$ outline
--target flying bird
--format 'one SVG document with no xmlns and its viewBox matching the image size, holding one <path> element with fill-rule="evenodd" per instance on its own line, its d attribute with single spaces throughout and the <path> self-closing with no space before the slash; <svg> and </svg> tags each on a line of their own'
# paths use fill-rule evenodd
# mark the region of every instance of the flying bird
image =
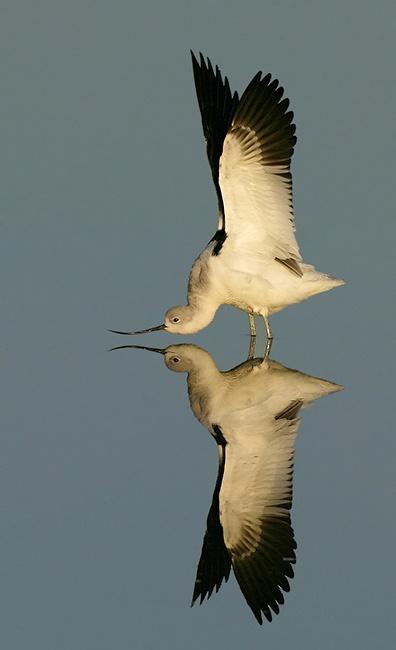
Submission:
<svg viewBox="0 0 396 650">
<path fill-rule="evenodd" d="M 201 54 L 198 60 L 191 51 L 195 86 L 211 172 L 217 196 L 218 212 L 217 231 L 192 266 L 188 283 L 187 304 L 170 308 L 166 313 L 163 324 L 143 330 L 132 332 L 111 331 L 120 334 L 137 334 L 160 330 L 178 334 L 194 333 L 209 325 L 221 304 L 230 304 L 248 313 L 251 337 L 256 335 L 254 316 L 259 315 L 264 319 L 268 339 L 272 339 L 269 316 L 285 307 L 341 285 L 344 281 L 319 272 L 303 261 L 295 235 L 290 164 L 296 140 L 293 113 L 288 110 L 289 100 L 283 97 L 284 92 L 277 79 L 258 71 L 241 96 L 231 91 L 228 79 Z"/>
<path fill-rule="evenodd" d="M 161 353 L 169 370 L 177 372 L 186 372 L 190 405 L 195 416 L 212 435 L 217 445 L 219 461 L 218 474 L 210 509 L 194 586 L 192 604 L 199 599 L 200 604 L 227 581 L 232 569 L 242 592 L 257 621 L 262 624 L 264 616 L 270 621 L 284 601 L 283 592 L 288 592 L 296 558 L 296 544 L 291 523 L 292 487 L 295 441 L 300 422 L 300 410 L 319 398 L 341 390 L 343 386 L 287 368 L 268 358 L 252 358 L 226 372 L 219 371 L 211 355 L 205 350 L 194 345 L 170 345 L 166 349 L 137 346 L 120 346 L 139 348 Z"/>
</svg>

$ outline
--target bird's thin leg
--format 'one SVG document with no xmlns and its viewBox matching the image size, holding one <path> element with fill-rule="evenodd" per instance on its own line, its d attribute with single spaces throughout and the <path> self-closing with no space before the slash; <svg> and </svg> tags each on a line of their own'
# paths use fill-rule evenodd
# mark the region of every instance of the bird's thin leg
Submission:
<svg viewBox="0 0 396 650">
<path fill-rule="evenodd" d="M 254 358 L 255 350 L 256 337 L 254 336 L 250 336 L 249 347 L 248 356 L 248 360 L 252 359 Z"/>
<path fill-rule="evenodd" d="M 250 330 L 250 334 L 251 338 L 255 338 L 256 336 L 256 330 L 254 316 L 252 313 L 248 313 L 249 323 Z"/>
<path fill-rule="evenodd" d="M 250 333 L 249 350 L 248 355 L 248 359 L 250 359 L 254 358 L 255 349 L 256 335 L 256 329 L 255 324 L 254 315 L 250 313 L 248 313 L 249 321 Z"/>
<path fill-rule="evenodd" d="M 268 340 L 272 341 L 273 339 L 272 331 L 268 317 L 265 315 L 263 315 L 263 317 L 265 324 L 266 329 L 267 339 Z"/>
<path fill-rule="evenodd" d="M 270 354 L 273 341 L 273 339 L 271 338 L 267 338 L 265 351 L 264 358 L 264 362 L 268 359 Z"/>
</svg>

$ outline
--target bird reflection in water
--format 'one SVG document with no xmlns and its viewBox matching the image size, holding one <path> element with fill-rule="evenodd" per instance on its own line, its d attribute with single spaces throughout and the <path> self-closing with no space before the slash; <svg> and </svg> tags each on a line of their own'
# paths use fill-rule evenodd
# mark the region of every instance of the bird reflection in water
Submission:
<svg viewBox="0 0 396 650">
<path fill-rule="evenodd" d="M 268 358 L 251 358 L 227 372 L 219 371 L 211 355 L 203 349 L 194 345 L 182 344 L 169 346 L 164 349 L 139 346 L 119 346 L 145 349 L 163 354 L 168 369 L 177 372 L 186 372 L 190 405 L 195 416 L 209 431 L 216 442 L 219 456 L 219 468 L 193 591 L 192 604 L 199 599 L 200 604 L 227 581 L 232 567 L 239 586 L 257 621 L 262 624 L 264 615 L 269 622 L 284 602 L 283 592 L 289 592 L 289 581 L 293 576 L 296 545 L 290 514 L 292 503 L 292 485 L 295 441 L 300 422 L 300 411 L 319 398 L 343 389 L 340 385 L 287 368 Z"/>
</svg>

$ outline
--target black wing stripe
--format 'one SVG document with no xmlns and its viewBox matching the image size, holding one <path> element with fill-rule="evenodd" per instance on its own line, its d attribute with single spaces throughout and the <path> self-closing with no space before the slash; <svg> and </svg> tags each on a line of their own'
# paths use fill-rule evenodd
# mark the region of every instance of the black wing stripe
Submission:
<svg viewBox="0 0 396 650">
<path fill-rule="evenodd" d="M 288 110 L 289 102 L 287 98 L 282 99 L 284 91 L 276 78 L 271 81 L 271 75 L 266 75 L 262 80 L 259 72 L 252 80 L 241 97 L 232 122 L 232 131 L 245 146 L 249 143 L 251 146 L 258 138 L 260 145 L 263 164 L 281 164 L 287 166 L 288 171 L 296 140 L 295 133 L 295 126 L 292 122 L 294 113 Z"/>
<path fill-rule="evenodd" d="M 294 539 L 293 530 L 290 523 L 290 518 L 286 519 L 283 531 L 279 532 L 279 522 L 274 521 L 273 540 L 275 544 L 268 544 L 269 539 L 263 536 L 261 545 L 249 556 L 241 557 L 233 554 L 233 566 L 235 575 L 242 592 L 257 621 L 262 624 L 262 613 L 270 622 L 272 619 L 272 613 L 279 614 L 279 605 L 284 604 L 284 597 L 281 589 L 287 593 L 290 588 L 288 580 L 292 578 L 294 574 L 292 566 L 295 562 L 295 552 L 296 544 Z"/>
<path fill-rule="evenodd" d="M 216 65 L 215 72 L 209 59 L 205 62 L 204 56 L 200 53 L 200 62 L 196 58 L 192 51 L 191 53 L 195 85 L 201 116 L 204 135 L 207 143 L 207 154 L 210 165 L 218 199 L 218 206 L 222 229 L 224 229 L 224 207 L 219 182 L 219 162 L 222 152 L 224 139 L 228 131 L 239 100 L 237 93 L 232 94 L 227 77 L 223 81 L 221 73 Z"/>
<path fill-rule="evenodd" d="M 206 597 L 209 599 L 214 589 L 218 592 L 224 579 L 227 583 L 231 568 L 231 558 L 224 542 L 223 530 L 220 522 L 219 509 L 219 496 L 221 484 L 224 472 L 225 456 L 225 446 L 219 446 L 219 469 L 211 507 L 207 519 L 207 529 L 205 534 L 194 587 L 191 605 L 192 606 L 199 597 L 201 605 Z"/>
<path fill-rule="evenodd" d="M 239 140 L 246 160 L 257 158 L 258 151 L 263 166 L 269 166 L 269 171 L 281 177 L 289 194 L 289 201 L 292 222 L 292 180 L 290 172 L 290 164 L 296 142 L 295 127 L 293 120 L 293 112 L 288 110 L 289 106 L 289 100 L 283 97 L 284 89 L 279 84 L 278 79 L 272 79 L 269 73 L 261 79 L 261 73 L 257 73 L 242 95 L 233 119 L 230 132 Z M 278 257 L 274 258 L 291 272 L 299 277 L 303 275 L 302 271 L 295 256 L 291 254 L 284 259 Z"/>
<path fill-rule="evenodd" d="M 266 502 L 267 511 L 258 529 L 258 522 L 246 520 L 237 543 L 230 549 L 235 576 L 242 592 L 257 621 L 262 625 L 263 615 L 271 622 L 273 614 L 279 614 L 279 606 L 284 603 L 284 596 L 282 592 L 288 592 L 290 588 L 289 581 L 294 575 L 293 569 L 296 559 L 296 545 L 291 520 L 293 463 L 290 457 L 289 467 L 285 474 L 284 479 L 286 483 L 284 495 L 280 497 L 268 498 Z M 288 407 L 278 414 L 277 419 L 284 418 L 292 420 L 301 405 L 296 399 Z M 269 463 L 266 469 L 269 479 L 276 468 Z"/>
</svg>

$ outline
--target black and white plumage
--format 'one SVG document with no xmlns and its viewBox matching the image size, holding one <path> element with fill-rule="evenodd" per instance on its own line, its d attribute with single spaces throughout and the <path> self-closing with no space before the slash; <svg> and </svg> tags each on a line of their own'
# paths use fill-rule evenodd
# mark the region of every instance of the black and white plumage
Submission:
<svg viewBox="0 0 396 650">
<path fill-rule="evenodd" d="M 263 78 L 261 72 L 256 74 L 239 100 L 236 92 L 232 97 L 227 78 L 223 82 L 219 68 L 214 72 L 209 59 L 207 65 L 202 55 L 199 63 L 192 53 L 195 84 L 204 132 L 207 143 L 207 153 L 218 197 L 219 207 L 219 222 L 216 237 L 225 241 L 226 237 L 237 237 L 238 243 L 253 249 L 257 247 L 257 240 L 259 236 L 266 247 L 272 239 L 275 259 L 283 263 L 301 277 L 302 273 L 297 263 L 301 258 L 294 234 L 290 164 L 296 139 L 292 112 L 288 111 L 289 99 L 282 99 L 284 89 L 279 86 L 279 82 L 268 74 Z M 263 204 L 266 212 L 264 220 Z M 219 246 L 216 255 L 221 251 Z"/>
<path fill-rule="evenodd" d="M 220 305 L 229 304 L 248 312 L 251 335 L 255 335 L 254 315 L 264 317 L 268 339 L 272 338 L 268 317 L 287 306 L 337 286 L 342 285 L 344 281 L 319 272 L 303 261 L 295 235 L 290 164 L 296 139 L 292 113 L 277 79 L 273 79 L 270 74 L 257 73 L 248 85 L 240 98 L 237 93 L 232 93 L 227 77 L 223 78 L 219 70 L 201 55 L 198 61 L 192 52 L 194 80 L 207 148 L 207 153 L 218 200 L 218 225 L 215 234 L 193 264 L 188 283 L 187 304 L 171 308 L 166 312 L 163 324 L 147 330 L 116 333 L 133 334 L 163 329 L 170 332 L 184 334 L 196 332 L 210 323 Z"/>
<path fill-rule="evenodd" d="M 214 361 L 204 352 L 190 349 L 183 353 L 190 358 L 195 355 L 194 369 L 189 371 L 188 382 L 190 402 L 193 412 L 215 438 L 219 454 L 219 469 L 196 576 L 192 602 L 210 597 L 214 590 L 218 591 L 223 580 L 227 581 L 231 567 L 241 590 L 257 621 L 262 624 L 264 615 L 270 622 L 284 602 L 283 592 L 289 592 L 295 559 L 296 544 L 290 518 L 295 441 L 300 423 L 299 411 L 318 398 L 342 389 L 339 385 L 289 369 L 272 360 L 251 359 L 229 372 L 217 372 L 216 382 L 214 375 Z M 209 379 L 205 386 L 204 373 Z M 174 345 L 169 357 L 176 351 Z M 182 350 L 175 355 L 183 357 Z"/>
<path fill-rule="evenodd" d="M 164 349 L 144 348 L 163 354 L 168 368 L 176 372 L 186 372 L 190 405 L 195 416 L 216 440 L 219 457 L 219 469 L 211 505 L 194 587 L 192 603 L 198 600 L 202 603 L 228 579 L 232 567 L 241 590 L 257 621 L 261 624 L 264 616 L 270 621 L 284 601 L 283 592 L 289 591 L 289 581 L 293 576 L 296 544 L 291 524 L 292 486 L 295 441 L 300 422 L 300 410 L 319 398 L 342 389 L 339 385 L 289 369 L 270 359 L 251 359 L 227 372 L 220 372 L 210 354 L 195 345 L 173 345 Z"/>
</svg>

